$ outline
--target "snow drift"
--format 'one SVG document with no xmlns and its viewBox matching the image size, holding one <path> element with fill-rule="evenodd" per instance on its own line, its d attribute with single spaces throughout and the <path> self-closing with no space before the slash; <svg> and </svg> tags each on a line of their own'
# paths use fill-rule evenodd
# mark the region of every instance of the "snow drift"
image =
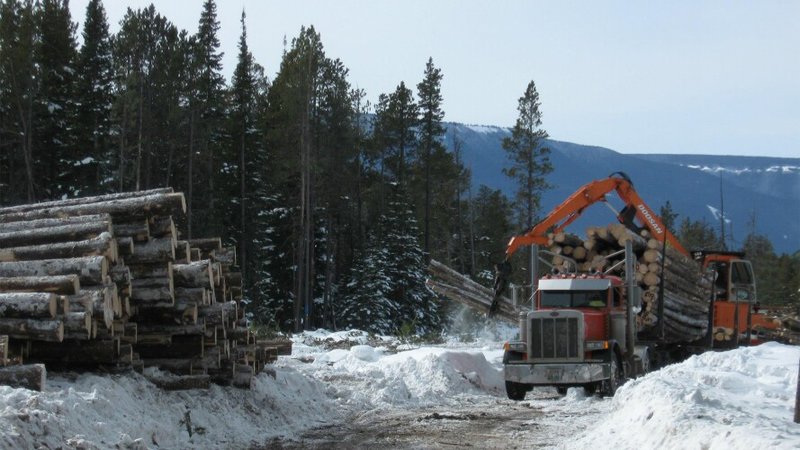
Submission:
<svg viewBox="0 0 800 450">
<path fill-rule="evenodd" d="M 686 362 L 670 366 L 624 385 L 613 399 L 611 412 L 577 439 L 563 444 L 563 448 L 656 449 L 660 448 L 715 449 L 800 448 L 800 425 L 793 423 L 795 395 L 797 383 L 800 348 L 774 343 L 723 352 L 710 352 L 689 358 Z"/>
</svg>

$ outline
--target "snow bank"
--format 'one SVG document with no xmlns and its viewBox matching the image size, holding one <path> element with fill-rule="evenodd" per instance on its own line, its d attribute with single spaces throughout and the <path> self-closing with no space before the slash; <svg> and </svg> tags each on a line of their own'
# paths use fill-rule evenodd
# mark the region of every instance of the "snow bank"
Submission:
<svg viewBox="0 0 800 450">
<path fill-rule="evenodd" d="M 308 376 L 330 382 L 329 393 L 349 409 L 362 408 L 368 409 L 391 406 L 418 406 L 438 404 L 446 404 L 462 395 L 473 394 L 501 395 L 504 391 L 502 372 L 496 363 L 502 356 L 502 351 L 497 352 L 498 345 L 485 350 L 436 347 L 422 347 L 395 353 L 395 349 L 405 346 L 390 338 L 369 338 L 385 344 L 377 347 L 363 344 L 369 340 L 357 332 L 349 332 L 345 335 L 339 334 L 315 335 L 308 333 L 295 339 L 295 353 L 299 360 L 307 363 L 295 362 L 292 367 Z M 326 351 L 306 344 L 311 338 L 317 342 L 336 343 L 339 348 Z M 341 342 L 349 342 L 349 347 Z"/>
<path fill-rule="evenodd" d="M 335 406 L 324 394 L 324 386 L 318 381 L 306 378 L 291 369 L 279 368 L 274 379 L 265 373 L 257 377 L 251 390 L 214 386 L 207 390 L 165 392 L 155 387 L 140 375 L 108 376 L 82 375 L 73 380 L 50 378 L 45 393 L 0 386 L 0 448 L 54 448 L 69 447 L 89 449 L 100 448 L 236 448 L 259 444 L 277 436 L 292 436 L 311 427 L 341 419 Z"/>
<path fill-rule="evenodd" d="M 563 443 L 562 448 L 656 449 L 662 448 L 714 449 L 800 448 L 800 425 L 793 423 L 795 393 L 800 355 L 800 348 L 774 343 L 724 352 L 710 352 L 693 357 L 682 363 L 670 366 L 624 385 L 613 399 L 611 411 L 605 418 L 574 440 Z"/>
</svg>

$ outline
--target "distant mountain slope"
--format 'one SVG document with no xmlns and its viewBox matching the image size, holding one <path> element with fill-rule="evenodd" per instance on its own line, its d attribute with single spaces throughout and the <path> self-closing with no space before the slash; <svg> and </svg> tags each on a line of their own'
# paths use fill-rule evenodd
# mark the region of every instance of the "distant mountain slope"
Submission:
<svg viewBox="0 0 800 450">
<path fill-rule="evenodd" d="M 585 183 L 621 171 L 629 175 L 639 193 L 651 207 L 658 210 L 668 199 L 681 217 L 707 221 L 716 227 L 720 223 L 714 211 L 720 208 L 720 178 L 713 168 L 742 168 L 736 177 L 723 173 L 723 185 L 726 217 L 731 221 L 726 227 L 731 247 L 739 247 L 746 236 L 751 218 L 755 216 L 757 232 L 765 234 L 770 238 L 778 252 L 793 252 L 800 249 L 800 168 L 800 158 L 742 158 L 692 155 L 626 155 L 604 148 L 550 140 L 548 144 L 552 151 L 551 158 L 555 171 L 547 178 L 556 186 L 543 197 L 543 209 L 548 212 Z M 506 157 L 501 145 L 501 139 L 509 134 L 507 128 L 464 125 L 449 123 L 447 144 L 451 146 L 454 133 L 462 143 L 463 161 L 472 171 L 474 185 L 484 184 L 512 195 L 514 187 L 510 180 L 502 174 L 502 168 L 506 166 Z M 570 227 L 571 231 L 582 235 L 587 225 L 599 223 L 611 223 L 614 219 L 613 214 L 600 204 L 586 210 L 583 218 Z M 622 206 L 614 194 L 608 198 L 617 210 Z M 768 169 L 779 166 L 780 175 Z"/>
</svg>

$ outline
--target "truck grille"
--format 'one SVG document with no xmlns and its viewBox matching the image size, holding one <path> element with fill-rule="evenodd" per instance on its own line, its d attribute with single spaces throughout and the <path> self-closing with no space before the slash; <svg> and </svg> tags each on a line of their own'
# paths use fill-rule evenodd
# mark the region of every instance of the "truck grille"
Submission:
<svg viewBox="0 0 800 450">
<path fill-rule="evenodd" d="M 530 322 L 529 331 L 531 338 L 529 354 L 530 359 L 542 358 L 553 359 L 574 359 L 580 357 L 579 326 L 579 317 L 533 317 Z"/>
</svg>

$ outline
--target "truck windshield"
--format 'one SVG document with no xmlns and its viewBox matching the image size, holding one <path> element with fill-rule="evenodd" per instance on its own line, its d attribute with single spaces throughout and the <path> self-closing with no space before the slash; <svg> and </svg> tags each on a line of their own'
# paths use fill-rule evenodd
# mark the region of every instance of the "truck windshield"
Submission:
<svg viewBox="0 0 800 450">
<path fill-rule="evenodd" d="M 607 291 L 589 291 L 565 290 L 563 291 L 541 291 L 541 307 L 550 307 L 606 307 Z"/>
</svg>

